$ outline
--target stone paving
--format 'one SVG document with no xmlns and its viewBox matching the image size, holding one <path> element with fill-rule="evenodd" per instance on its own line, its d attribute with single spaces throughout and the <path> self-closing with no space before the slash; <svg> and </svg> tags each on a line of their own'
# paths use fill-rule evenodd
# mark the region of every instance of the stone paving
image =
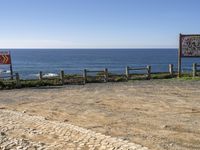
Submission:
<svg viewBox="0 0 200 150">
<path fill-rule="evenodd" d="M 148 150 L 148 148 L 122 139 L 108 136 L 98 133 L 79 127 L 66 123 L 48 120 L 42 117 L 34 116 L 27 115 L 26 113 L 22 113 L 13 111 L 5 110 L 0 110 L 0 149 L 5 150 L 11 149 L 24 150 L 54 150 L 58 149 L 77 150 Z"/>
</svg>

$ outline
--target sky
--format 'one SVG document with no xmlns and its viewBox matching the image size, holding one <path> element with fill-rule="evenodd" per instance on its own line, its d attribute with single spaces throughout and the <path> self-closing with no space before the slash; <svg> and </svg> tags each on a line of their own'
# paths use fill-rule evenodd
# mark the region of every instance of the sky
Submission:
<svg viewBox="0 0 200 150">
<path fill-rule="evenodd" d="M 178 48 L 178 38 L 180 33 L 185 34 L 194 34 L 200 33 L 200 21 L 199 17 L 200 11 L 200 0 L 0 0 L 0 48 Z"/>
</svg>

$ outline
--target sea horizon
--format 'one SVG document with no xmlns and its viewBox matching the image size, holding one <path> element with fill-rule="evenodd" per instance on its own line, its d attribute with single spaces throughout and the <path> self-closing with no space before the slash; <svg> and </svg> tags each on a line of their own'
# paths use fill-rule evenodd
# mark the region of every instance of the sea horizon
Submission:
<svg viewBox="0 0 200 150">
<path fill-rule="evenodd" d="M 177 69 L 178 57 L 178 49 L 174 49 L 170 48 L 168 49 L 164 48 L 160 49 L 156 48 L 155 49 L 151 48 L 147 49 L 148 48 L 136 49 L 138 48 L 130 49 L 119 49 L 121 48 L 115 49 L 91 49 L 93 48 L 87 49 L 47 49 L 36 49 L 3 49 L 11 51 L 12 63 L 14 72 L 18 72 L 22 78 L 37 78 L 40 70 L 47 76 L 56 76 L 59 74 L 60 70 L 64 70 L 66 74 L 82 74 L 83 69 L 97 70 L 101 70 L 108 67 L 109 72 L 116 74 L 125 74 L 125 66 L 131 66 L 135 67 L 151 65 L 152 67 L 152 72 L 168 72 L 168 64 L 173 64 L 175 70 Z M 192 63 L 200 61 L 196 58 L 189 59 L 185 58 L 183 60 L 183 71 L 191 71 L 192 67 Z M 0 71 L 2 75 L 10 72 L 8 66 L 0 66 Z"/>
<path fill-rule="evenodd" d="M 76 50 L 76 49 L 78 50 L 83 49 L 83 50 L 87 49 L 85 50 L 90 49 L 94 50 L 98 49 L 96 50 L 111 49 L 116 50 L 121 49 L 119 50 L 123 49 L 127 49 L 136 50 L 141 49 L 141 50 L 145 49 L 149 50 L 147 49 L 151 50 L 152 49 L 156 49 L 171 50 L 176 50 L 180 48 L 0 48 L 0 50 L 38 50 L 36 49 L 43 50 L 65 50 L 72 49 Z"/>
</svg>

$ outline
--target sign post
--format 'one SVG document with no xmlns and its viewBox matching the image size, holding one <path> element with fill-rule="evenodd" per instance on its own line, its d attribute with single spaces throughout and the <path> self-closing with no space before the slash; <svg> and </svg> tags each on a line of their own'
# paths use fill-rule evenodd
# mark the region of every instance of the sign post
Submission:
<svg viewBox="0 0 200 150">
<path fill-rule="evenodd" d="M 181 77 L 181 73 L 182 67 L 181 69 L 182 59 L 181 60 L 182 57 L 181 50 L 182 52 L 181 48 L 182 50 L 182 41 L 181 43 L 182 39 L 182 34 L 180 34 L 179 37 L 179 44 L 178 57 L 178 77 Z"/>
<path fill-rule="evenodd" d="M 10 65 L 10 70 L 11 80 L 13 80 L 13 72 L 11 59 L 11 55 L 9 51 L 3 51 L 1 52 L 0 53 L 0 65 Z"/>
<path fill-rule="evenodd" d="M 190 34 L 186 35 L 180 34 L 179 39 L 179 43 L 178 60 L 178 77 L 181 77 L 182 65 L 182 57 L 200 57 L 200 34 Z"/>
</svg>

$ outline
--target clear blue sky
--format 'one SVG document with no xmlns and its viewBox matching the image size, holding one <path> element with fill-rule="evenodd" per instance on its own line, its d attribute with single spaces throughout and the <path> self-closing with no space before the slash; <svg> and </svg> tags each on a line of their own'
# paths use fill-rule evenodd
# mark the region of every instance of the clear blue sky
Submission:
<svg viewBox="0 0 200 150">
<path fill-rule="evenodd" d="M 179 33 L 200 33 L 200 21 L 199 17 L 200 13 L 200 0 L 0 0 L 0 48 L 123 48 L 131 48 L 162 47 L 166 48 L 170 47 L 178 47 L 178 37 Z"/>
</svg>

